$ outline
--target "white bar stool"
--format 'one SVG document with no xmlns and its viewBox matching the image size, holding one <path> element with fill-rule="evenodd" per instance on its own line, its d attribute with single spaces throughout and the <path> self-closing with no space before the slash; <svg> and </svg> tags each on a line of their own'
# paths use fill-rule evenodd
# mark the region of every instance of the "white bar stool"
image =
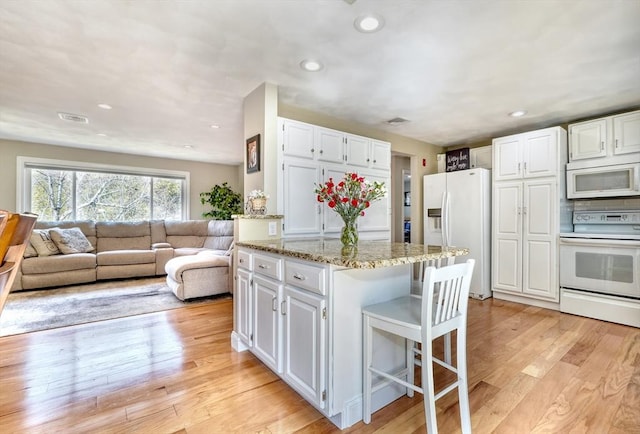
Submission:
<svg viewBox="0 0 640 434">
<path fill-rule="evenodd" d="M 423 393 L 427 431 L 431 434 L 437 433 L 435 401 L 457 387 L 458 391 L 462 433 L 471 433 L 471 424 L 467 380 L 466 351 L 466 332 L 468 299 L 471 279 L 475 261 L 471 259 L 465 263 L 446 266 L 441 268 L 427 267 L 425 275 L 422 298 L 412 295 L 369 306 L 363 307 L 363 421 L 368 424 L 371 420 L 371 394 L 393 381 L 407 387 L 407 395 L 411 397 L 414 391 Z M 406 368 L 393 375 L 375 368 L 372 364 L 373 352 L 373 329 L 382 330 L 406 338 Z M 456 366 L 434 357 L 432 341 L 436 338 L 450 333 L 457 329 L 457 356 Z M 436 394 L 434 387 L 433 361 L 457 374 L 455 380 Z M 414 385 L 415 353 L 420 351 L 415 348 L 414 342 L 421 342 L 422 352 L 421 387 Z M 372 381 L 373 373 L 385 378 L 373 387 Z"/>
</svg>

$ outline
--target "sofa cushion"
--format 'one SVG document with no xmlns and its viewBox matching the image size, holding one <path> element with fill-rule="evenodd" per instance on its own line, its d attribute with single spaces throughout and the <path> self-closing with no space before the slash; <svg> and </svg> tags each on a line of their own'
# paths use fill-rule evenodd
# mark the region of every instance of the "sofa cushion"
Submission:
<svg viewBox="0 0 640 434">
<path fill-rule="evenodd" d="M 155 263 L 155 252 L 148 250 L 137 250 L 119 250 L 99 252 L 97 255 L 97 265 L 100 266 L 123 265 L 138 264 Z"/>
<path fill-rule="evenodd" d="M 33 246 L 30 241 L 29 242 L 25 250 L 23 257 L 26 258 L 35 257 L 39 255 Z"/>
<path fill-rule="evenodd" d="M 39 257 L 40 256 L 44 257 L 48 256 L 60 254 L 60 251 L 55 243 L 51 238 L 50 231 L 49 229 L 34 229 L 32 233 L 30 238 L 30 242 L 37 252 Z"/>
<path fill-rule="evenodd" d="M 96 230 L 98 238 L 126 238 L 151 236 L 150 224 L 149 221 L 141 221 L 137 222 L 96 222 Z"/>
<path fill-rule="evenodd" d="M 203 247 L 216 250 L 228 250 L 232 245 L 234 234 L 234 228 L 233 221 L 223 220 L 212 220 L 208 222 L 208 235 L 203 244 Z"/>
<path fill-rule="evenodd" d="M 165 220 L 165 229 L 167 237 L 170 236 L 197 236 L 204 237 L 208 235 L 208 220 L 197 220 L 179 221 Z"/>
<path fill-rule="evenodd" d="M 21 268 L 23 275 L 51 273 L 87 269 L 95 269 L 96 265 L 96 255 L 91 253 L 77 253 L 66 255 L 42 256 L 24 259 L 21 264 Z"/>
<path fill-rule="evenodd" d="M 97 252 L 104 252 L 116 250 L 151 250 L 150 236 L 143 236 L 141 237 L 106 238 L 98 237 L 97 248 Z"/>
<path fill-rule="evenodd" d="M 53 228 L 49 230 L 50 236 L 53 241 L 59 249 L 61 253 L 65 254 L 78 253 L 85 253 L 93 251 L 93 247 L 80 229 L 76 227 L 67 229 Z"/>
</svg>

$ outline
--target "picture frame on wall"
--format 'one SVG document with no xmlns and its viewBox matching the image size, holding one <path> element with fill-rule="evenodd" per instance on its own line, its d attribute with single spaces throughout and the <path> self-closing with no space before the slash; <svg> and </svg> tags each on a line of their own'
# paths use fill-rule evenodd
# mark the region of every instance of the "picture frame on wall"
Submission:
<svg viewBox="0 0 640 434">
<path fill-rule="evenodd" d="M 260 133 L 246 140 L 246 174 L 257 172 L 260 170 Z"/>
</svg>

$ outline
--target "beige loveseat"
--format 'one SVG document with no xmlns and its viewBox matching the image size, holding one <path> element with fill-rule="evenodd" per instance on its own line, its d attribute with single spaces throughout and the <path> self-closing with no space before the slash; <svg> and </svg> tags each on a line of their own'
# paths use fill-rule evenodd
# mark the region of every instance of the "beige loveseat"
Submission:
<svg viewBox="0 0 640 434">
<path fill-rule="evenodd" d="M 98 280 L 164 275 L 167 262 L 173 258 L 203 252 L 224 258 L 223 262 L 232 263 L 233 221 L 196 220 L 178 221 L 152 220 L 154 221 L 122 222 L 76 221 L 52 222 L 37 222 L 32 237 L 32 244 L 27 250 L 12 289 L 14 291 L 94 282 Z M 223 270 L 218 270 L 216 286 L 230 293 L 232 286 L 232 274 L 227 267 Z M 45 239 L 49 252 L 40 245 L 40 239 L 48 236 L 54 240 Z M 77 242 L 78 235 L 84 239 Z M 78 228 L 84 236 L 78 234 Z"/>
</svg>

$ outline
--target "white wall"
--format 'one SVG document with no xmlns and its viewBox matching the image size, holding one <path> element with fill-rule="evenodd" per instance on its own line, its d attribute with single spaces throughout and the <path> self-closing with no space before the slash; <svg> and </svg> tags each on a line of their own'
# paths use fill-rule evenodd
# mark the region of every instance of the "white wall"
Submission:
<svg viewBox="0 0 640 434">
<path fill-rule="evenodd" d="M 208 191 L 215 185 L 226 181 L 234 191 L 242 194 L 243 188 L 242 167 L 233 165 L 227 165 L 148 157 L 125 154 L 86 150 L 75 148 L 0 139 L 0 208 L 12 211 L 26 211 L 16 209 L 17 156 L 22 156 L 55 159 L 90 163 L 111 164 L 121 166 L 143 167 L 157 169 L 177 170 L 190 172 L 190 202 L 189 213 L 191 219 L 202 219 L 202 213 L 208 210 L 207 206 L 201 204 L 199 196 L 201 192 Z"/>
</svg>

